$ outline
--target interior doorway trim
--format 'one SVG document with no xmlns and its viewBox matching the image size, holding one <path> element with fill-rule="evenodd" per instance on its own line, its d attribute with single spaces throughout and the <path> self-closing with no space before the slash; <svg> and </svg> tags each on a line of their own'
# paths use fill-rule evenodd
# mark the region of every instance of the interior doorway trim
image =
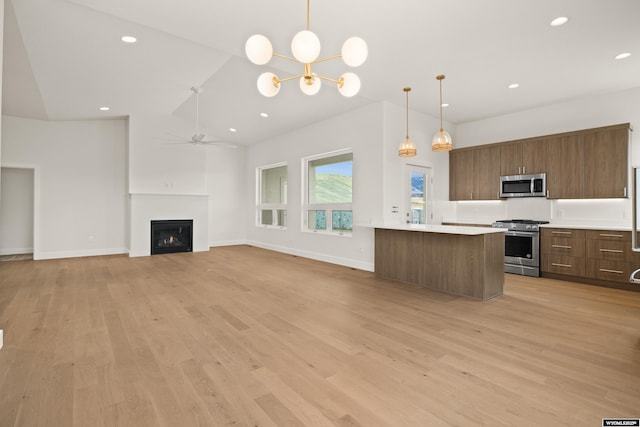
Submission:
<svg viewBox="0 0 640 427">
<path fill-rule="evenodd" d="M 40 168 L 38 165 L 13 163 L 0 163 L 0 168 L 29 169 L 33 171 L 33 186 L 34 184 L 33 193 L 33 210 L 34 208 L 33 217 L 33 259 L 36 260 L 40 259 L 40 183 Z M 0 199 L 2 196 L 0 193 Z"/>
</svg>

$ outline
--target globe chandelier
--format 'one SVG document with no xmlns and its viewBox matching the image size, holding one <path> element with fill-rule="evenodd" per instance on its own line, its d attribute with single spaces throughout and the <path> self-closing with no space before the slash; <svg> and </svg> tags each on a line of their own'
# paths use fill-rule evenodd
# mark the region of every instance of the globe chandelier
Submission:
<svg viewBox="0 0 640 427">
<path fill-rule="evenodd" d="M 351 37 L 344 42 L 340 54 L 324 58 L 319 58 L 321 47 L 319 38 L 310 29 L 309 19 L 310 0 L 307 0 L 307 12 L 306 29 L 297 33 L 293 38 L 291 44 L 291 49 L 293 57 L 275 53 L 269 39 L 263 35 L 255 34 L 248 39 L 245 45 L 245 51 L 249 60 L 257 65 L 266 65 L 274 56 L 303 64 L 303 74 L 282 78 L 271 72 L 262 73 L 258 78 L 257 85 L 259 92 L 266 97 L 272 97 L 278 94 L 282 82 L 299 79 L 299 85 L 302 92 L 308 95 L 315 95 L 320 89 L 322 80 L 335 83 L 340 94 L 346 97 L 352 97 L 359 92 L 361 83 L 359 78 L 355 73 L 347 72 L 335 79 L 316 74 L 313 70 L 313 66 L 318 63 L 335 59 L 342 58 L 346 65 L 352 67 L 358 67 L 366 61 L 368 54 L 367 42 L 358 37 Z"/>
</svg>

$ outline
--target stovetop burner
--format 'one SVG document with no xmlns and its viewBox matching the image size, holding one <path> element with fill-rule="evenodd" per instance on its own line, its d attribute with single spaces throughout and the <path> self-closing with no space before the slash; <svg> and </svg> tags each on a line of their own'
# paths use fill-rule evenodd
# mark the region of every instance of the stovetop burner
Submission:
<svg viewBox="0 0 640 427">
<path fill-rule="evenodd" d="M 531 220 L 523 219 L 510 219 L 506 220 L 499 220 L 493 223 L 492 226 L 494 228 L 501 228 L 516 231 L 532 231 L 536 232 L 539 231 L 539 225 L 544 224 L 548 224 L 550 221 Z"/>
</svg>

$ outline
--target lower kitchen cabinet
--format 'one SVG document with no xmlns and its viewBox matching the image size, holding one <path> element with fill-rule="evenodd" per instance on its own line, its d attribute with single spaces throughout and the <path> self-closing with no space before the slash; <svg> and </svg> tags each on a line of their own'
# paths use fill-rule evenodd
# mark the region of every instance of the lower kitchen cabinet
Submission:
<svg viewBox="0 0 640 427">
<path fill-rule="evenodd" d="M 640 286 L 629 283 L 629 278 L 632 272 L 640 267 L 640 253 L 631 251 L 631 233 L 627 231 L 566 229 L 560 228 L 543 228 L 541 234 L 541 253 L 542 263 L 541 268 L 542 276 L 582 282 L 590 284 L 640 291 Z"/>
</svg>

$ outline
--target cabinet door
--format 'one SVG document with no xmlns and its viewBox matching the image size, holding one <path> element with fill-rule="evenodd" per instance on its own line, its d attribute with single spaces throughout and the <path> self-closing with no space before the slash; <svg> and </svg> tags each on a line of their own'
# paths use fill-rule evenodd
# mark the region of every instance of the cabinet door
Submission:
<svg viewBox="0 0 640 427">
<path fill-rule="evenodd" d="M 542 173 L 547 171 L 546 158 L 546 144 L 541 140 L 529 140 L 521 143 L 523 173 L 529 174 Z"/>
<path fill-rule="evenodd" d="M 451 150 L 449 154 L 450 180 L 450 200 L 471 200 L 473 189 L 473 177 L 474 159 L 473 154 L 474 150 Z"/>
<path fill-rule="evenodd" d="M 628 127 L 598 131 L 585 136 L 584 160 L 585 164 L 584 198 L 621 198 L 627 196 L 628 168 Z"/>
<path fill-rule="evenodd" d="M 584 165 L 583 145 L 584 137 L 583 133 L 576 135 L 550 137 L 544 141 L 546 149 L 547 169 L 547 183 L 548 197 L 554 199 L 574 199 L 583 197 Z"/>
<path fill-rule="evenodd" d="M 472 200 L 495 200 L 499 199 L 500 180 L 500 168 L 501 150 L 499 146 L 489 146 L 474 150 L 474 158 L 473 191 Z"/>
<path fill-rule="evenodd" d="M 513 144 L 501 144 L 500 149 L 500 174 L 505 176 L 512 175 L 518 175 L 522 173 L 522 144 L 518 143 Z"/>
</svg>

